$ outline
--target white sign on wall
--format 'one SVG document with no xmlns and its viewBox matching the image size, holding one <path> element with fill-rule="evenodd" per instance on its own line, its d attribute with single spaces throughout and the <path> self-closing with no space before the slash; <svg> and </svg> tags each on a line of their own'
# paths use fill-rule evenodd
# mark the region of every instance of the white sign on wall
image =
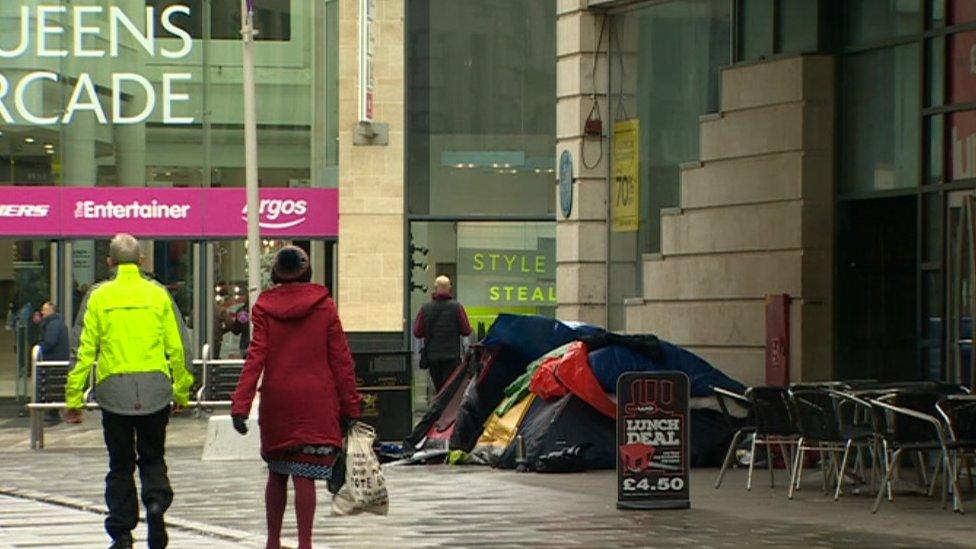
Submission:
<svg viewBox="0 0 976 549">
<path fill-rule="evenodd" d="M 359 122 L 373 122 L 375 89 L 374 59 L 375 41 L 374 24 L 376 9 L 376 0 L 360 0 L 359 13 L 359 88 L 360 92 L 359 103 Z"/>
</svg>

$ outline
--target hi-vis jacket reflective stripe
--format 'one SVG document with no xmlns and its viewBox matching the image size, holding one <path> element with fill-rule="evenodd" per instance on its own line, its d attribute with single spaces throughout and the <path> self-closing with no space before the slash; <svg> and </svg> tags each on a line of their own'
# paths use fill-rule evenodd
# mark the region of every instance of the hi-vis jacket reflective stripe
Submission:
<svg viewBox="0 0 976 549">
<path fill-rule="evenodd" d="M 164 287 L 142 277 L 137 266 L 133 264 L 119 265 L 115 279 L 104 283 L 92 290 L 83 313 L 83 327 L 80 334 L 76 362 L 68 377 L 66 388 L 66 399 L 68 408 L 81 408 L 84 404 L 84 392 L 94 361 L 98 362 L 96 384 L 113 375 L 162 372 L 173 381 L 174 401 L 180 405 L 187 405 L 193 378 L 187 368 L 185 350 L 171 297 Z"/>
</svg>

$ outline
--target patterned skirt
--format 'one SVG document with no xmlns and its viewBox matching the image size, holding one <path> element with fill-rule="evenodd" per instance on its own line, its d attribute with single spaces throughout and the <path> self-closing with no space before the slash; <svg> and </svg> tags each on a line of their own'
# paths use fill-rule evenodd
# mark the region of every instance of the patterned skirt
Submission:
<svg viewBox="0 0 976 549">
<path fill-rule="evenodd" d="M 304 445 L 272 452 L 261 455 L 267 463 L 270 471 L 278 474 L 324 480 L 331 479 L 333 466 L 340 448 L 329 445 Z"/>
</svg>

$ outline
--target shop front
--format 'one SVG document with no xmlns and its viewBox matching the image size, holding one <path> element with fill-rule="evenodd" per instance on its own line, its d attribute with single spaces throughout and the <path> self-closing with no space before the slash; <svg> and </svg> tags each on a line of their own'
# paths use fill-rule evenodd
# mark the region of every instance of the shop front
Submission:
<svg viewBox="0 0 976 549">
<path fill-rule="evenodd" d="M 248 344 L 248 324 L 245 189 L 169 189 L 82 187 L 13 187 L 0 187 L 0 293 L 4 306 L 0 312 L 4 328 L 0 348 L 0 397 L 26 397 L 30 347 L 38 341 L 36 313 L 45 300 L 54 301 L 70 324 L 75 318 L 81 298 L 92 285 L 110 276 L 106 259 L 109 239 L 116 233 L 129 232 L 139 238 L 143 248 L 143 270 L 170 290 L 189 328 L 195 357 L 207 343 L 212 358 L 241 358 Z M 261 189 L 262 283 L 269 286 L 270 263 L 276 250 L 285 244 L 296 244 L 310 253 L 315 281 L 335 288 L 335 250 L 338 232 L 338 193 L 336 189 Z"/>
</svg>

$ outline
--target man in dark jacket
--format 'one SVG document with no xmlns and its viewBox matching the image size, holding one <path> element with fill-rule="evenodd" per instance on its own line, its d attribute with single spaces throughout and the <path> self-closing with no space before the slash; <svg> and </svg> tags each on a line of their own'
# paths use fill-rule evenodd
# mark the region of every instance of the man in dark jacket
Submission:
<svg viewBox="0 0 976 549">
<path fill-rule="evenodd" d="M 44 361 L 68 361 L 70 352 L 68 328 L 58 313 L 56 305 L 50 301 L 43 303 L 41 310 L 42 319 L 40 328 L 41 334 L 40 344 L 41 350 L 41 356 Z"/>
<path fill-rule="evenodd" d="M 440 390 L 460 362 L 461 356 L 461 344 L 460 337 L 470 335 L 472 331 L 467 315 L 462 305 L 453 299 L 451 292 L 452 286 L 450 279 L 442 275 L 435 279 L 432 300 L 423 305 L 416 318 L 413 327 L 415 337 L 424 338 L 424 347 L 421 353 L 421 368 L 428 369 L 436 391 Z"/>
</svg>

